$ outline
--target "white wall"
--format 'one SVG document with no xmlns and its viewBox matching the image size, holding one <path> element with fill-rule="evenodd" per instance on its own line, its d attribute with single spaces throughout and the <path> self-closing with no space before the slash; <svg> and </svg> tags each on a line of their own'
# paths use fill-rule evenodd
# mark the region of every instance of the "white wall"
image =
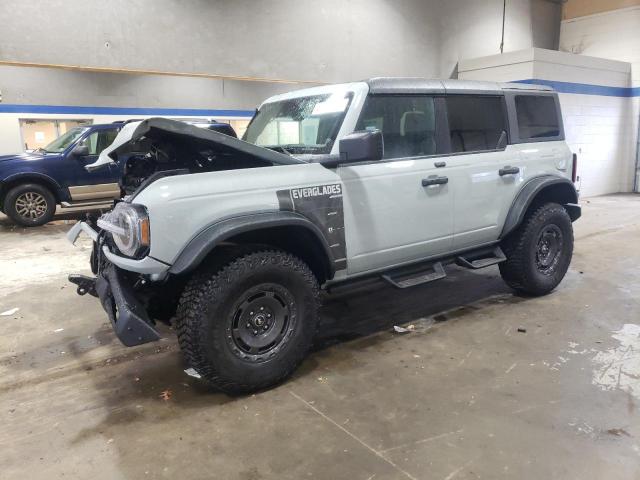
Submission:
<svg viewBox="0 0 640 480">
<path fill-rule="evenodd" d="M 567 143 L 578 156 L 579 188 L 583 196 L 592 196 L 610 193 L 632 191 L 636 134 L 633 119 L 633 99 L 627 97 L 577 93 L 584 84 L 608 87 L 618 87 L 625 93 L 631 85 L 631 67 L 629 63 L 540 49 L 529 49 L 523 51 L 461 61 L 459 67 L 459 78 L 498 81 L 513 81 L 529 79 L 564 83 L 556 85 L 561 103 Z"/>
<path fill-rule="evenodd" d="M 626 107 L 629 111 L 625 117 L 629 123 L 630 138 L 623 148 L 629 150 L 629 154 L 635 158 L 638 150 L 638 123 L 640 116 L 640 54 L 640 6 L 616 10 L 565 20 L 561 23 L 560 40 L 560 50 L 622 61 L 631 63 L 631 86 L 636 87 L 634 96 Z M 640 184 L 640 172 L 636 172 L 636 192 Z"/>
</svg>

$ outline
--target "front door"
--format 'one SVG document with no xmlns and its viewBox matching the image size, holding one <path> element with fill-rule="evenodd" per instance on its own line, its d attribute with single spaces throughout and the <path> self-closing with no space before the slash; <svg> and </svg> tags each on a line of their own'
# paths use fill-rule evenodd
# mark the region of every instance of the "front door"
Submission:
<svg viewBox="0 0 640 480">
<path fill-rule="evenodd" d="M 100 153 L 113 142 L 118 132 L 118 127 L 109 128 L 92 131 L 76 144 L 86 146 L 88 151 L 87 155 L 77 155 L 72 150 L 67 153 L 66 160 L 70 167 L 67 171 L 72 172 L 68 179 L 68 187 L 73 201 L 78 202 L 102 199 L 118 198 L 120 194 L 118 182 L 120 175 L 120 171 L 116 165 L 110 165 L 88 172 L 85 167 L 97 160 Z"/>
<path fill-rule="evenodd" d="M 355 130 L 377 129 L 382 131 L 384 143 L 384 158 L 379 161 L 358 163 L 340 166 L 337 171 L 343 183 L 344 210 L 349 274 L 356 274 L 391 266 L 404 264 L 447 252 L 451 248 L 453 225 L 453 209 L 451 187 L 447 182 L 447 168 L 440 168 L 440 159 L 436 157 L 439 147 L 439 124 L 436 120 L 441 104 L 435 97 L 423 95 L 399 96 L 376 95 L 368 97 Z"/>
</svg>

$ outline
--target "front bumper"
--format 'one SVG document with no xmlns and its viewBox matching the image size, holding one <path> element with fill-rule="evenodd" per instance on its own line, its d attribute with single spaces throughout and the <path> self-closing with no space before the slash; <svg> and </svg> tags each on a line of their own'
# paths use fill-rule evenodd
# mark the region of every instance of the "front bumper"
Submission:
<svg viewBox="0 0 640 480">
<path fill-rule="evenodd" d="M 133 346 L 159 340 L 160 336 L 152 325 L 145 308 L 135 296 L 133 289 L 125 280 L 121 271 L 115 265 L 109 264 L 96 277 L 95 290 L 119 340 L 126 346 Z"/>
<path fill-rule="evenodd" d="M 149 317 L 145 307 L 136 296 L 136 292 L 127 278 L 126 270 L 141 273 L 158 273 L 157 269 L 146 269 L 142 263 L 142 268 L 134 269 L 126 268 L 130 262 L 143 262 L 125 258 L 113 254 L 101 240 L 101 235 L 86 222 L 79 222 L 66 234 L 69 240 L 74 244 L 81 231 L 86 233 L 93 239 L 92 268 L 96 275 L 95 279 L 78 275 L 70 275 L 69 280 L 78 286 L 78 294 L 89 293 L 98 297 L 108 317 L 119 340 L 126 346 L 133 346 L 159 340 L 160 336 Z M 151 260 L 150 264 L 160 263 L 147 256 Z M 123 264 L 124 269 L 119 266 L 120 260 L 124 260 Z M 166 271 L 169 266 L 161 264 Z"/>
</svg>

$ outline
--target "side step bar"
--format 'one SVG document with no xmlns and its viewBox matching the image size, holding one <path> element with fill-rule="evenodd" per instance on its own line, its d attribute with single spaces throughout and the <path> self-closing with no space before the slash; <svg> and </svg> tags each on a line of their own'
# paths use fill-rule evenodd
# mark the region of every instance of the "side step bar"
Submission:
<svg viewBox="0 0 640 480">
<path fill-rule="evenodd" d="M 479 269 L 500 263 L 506 260 L 506 256 L 498 245 L 493 245 L 479 248 L 471 251 L 461 252 L 431 260 L 427 260 L 381 272 L 376 272 L 363 277 L 330 284 L 326 288 L 326 292 L 340 294 L 346 291 L 364 288 L 368 288 L 382 280 L 397 288 L 402 289 L 424 284 L 447 277 L 444 266 L 453 263 L 468 269 Z"/>
<path fill-rule="evenodd" d="M 459 266 L 471 269 L 478 269 L 497 264 L 506 260 L 506 256 L 499 246 L 491 250 L 483 251 L 473 252 L 468 255 L 462 255 L 457 257 L 455 263 Z"/>
<path fill-rule="evenodd" d="M 391 273 L 382 275 L 383 279 L 395 287 L 402 289 L 419 285 L 441 279 L 446 277 L 446 273 L 441 262 L 436 262 L 430 266 L 427 270 L 423 270 L 411 273 L 399 272 L 395 274 Z"/>
</svg>

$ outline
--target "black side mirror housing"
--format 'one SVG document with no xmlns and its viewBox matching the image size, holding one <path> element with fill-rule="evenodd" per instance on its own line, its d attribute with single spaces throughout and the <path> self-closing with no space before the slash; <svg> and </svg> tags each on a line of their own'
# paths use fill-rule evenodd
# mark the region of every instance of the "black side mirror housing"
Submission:
<svg viewBox="0 0 640 480">
<path fill-rule="evenodd" d="M 89 149 L 87 145 L 86 145 L 79 144 L 74 147 L 72 151 L 73 155 L 80 157 L 89 155 Z"/>
<path fill-rule="evenodd" d="M 339 143 L 340 163 L 349 163 L 361 161 L 373 161 L 382 160 L 384 153 L 383 135 L 381 131 L 377 130 L 363 131 L 354 132 L 342 138 Z"/>
</svg>

